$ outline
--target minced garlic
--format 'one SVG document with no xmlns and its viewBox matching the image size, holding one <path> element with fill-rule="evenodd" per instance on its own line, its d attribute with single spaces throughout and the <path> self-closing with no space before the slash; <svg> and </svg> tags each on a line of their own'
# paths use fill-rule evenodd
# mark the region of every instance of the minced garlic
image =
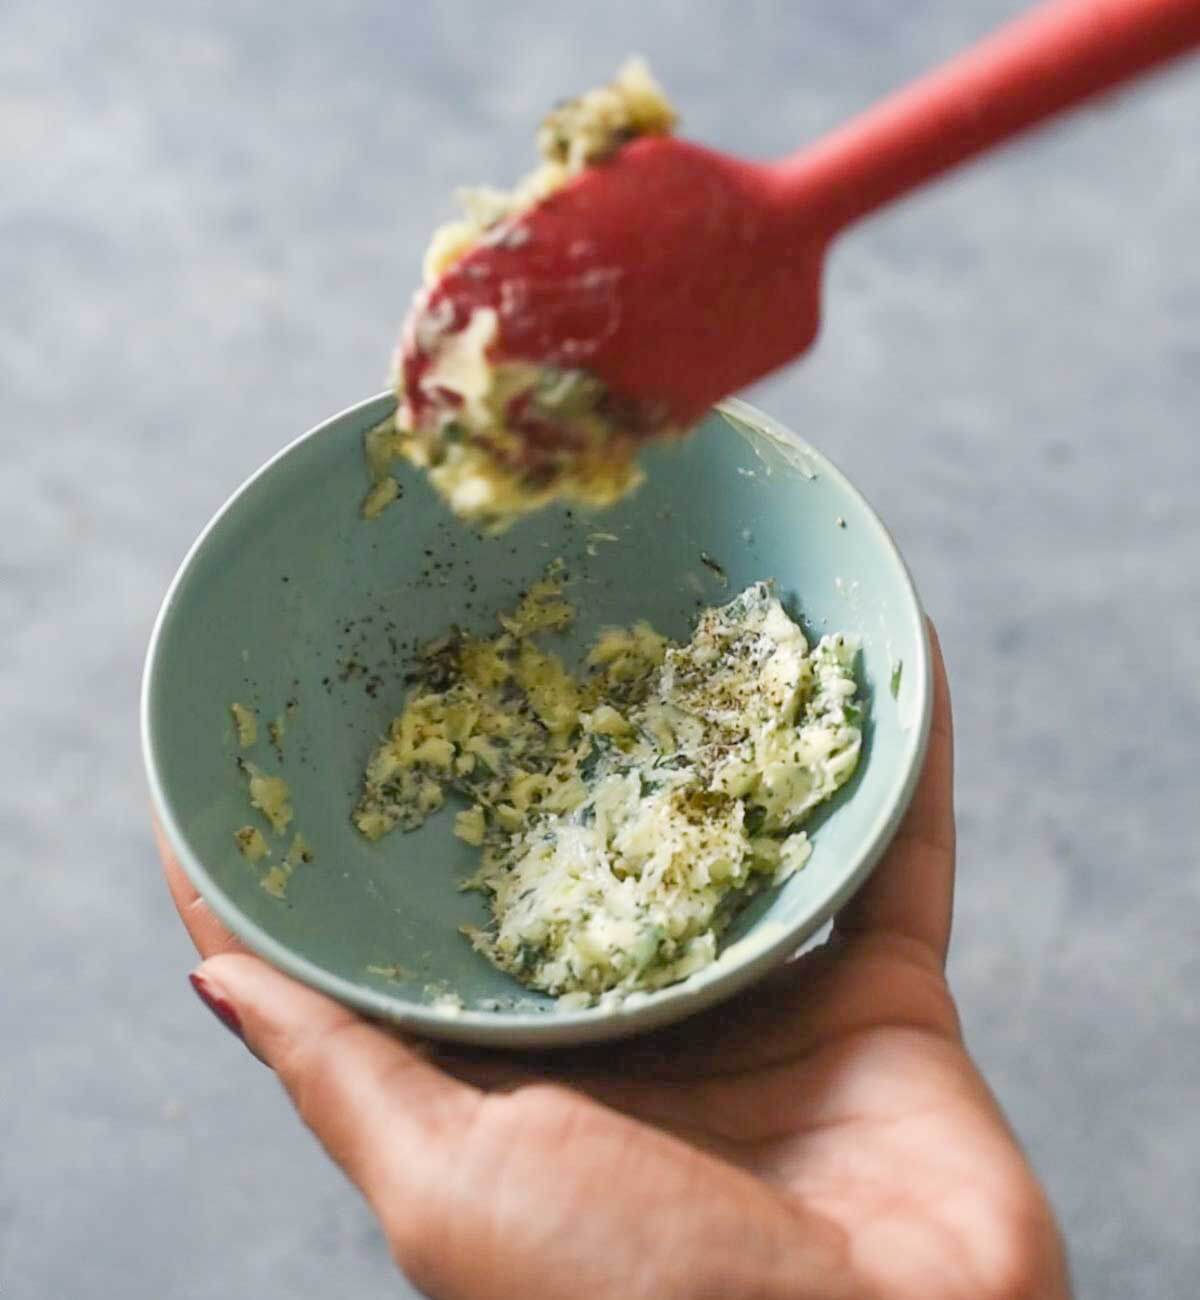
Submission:
<svg viewBox="0 0 1200 1300">
<path fill-rule="evenodd" d="M 313 858 L 312 850 L 302 834 L 296 833 L 286 854 L 279 864 L 271 867 L 260 881 L 260 885 L 265 892 L 282 901 L 286 896 L 287 885 L 299 864 L 312 862 Z"/>
<path fill-rule="evenodd" d="M 247 825 L 240 828 L 234 832 L 234 838 L 239 850 L 246 859 L 252 863 L 257 863 L 269 854 L 269 846 L 259 830 L 255 827 Z"/>
<path fill-rule="evenodd" d="M 255 765 L 241 760 L 240 766 L 248 778 L 250 803 L 256 809 L 262 813 L 277 834 L 282 834 L 294 818 L 290 788 L 283 778 L 268 775 Z"/>
<path fill-rule="evenodd" d="M 243 748 L 249 748 L 256 743 L 258 734 L 257 717 L 255 711 L 235 701 L 230 706 L 230 711 L 234 719 L 235 729 L 239 745 Z"/>
</svg>

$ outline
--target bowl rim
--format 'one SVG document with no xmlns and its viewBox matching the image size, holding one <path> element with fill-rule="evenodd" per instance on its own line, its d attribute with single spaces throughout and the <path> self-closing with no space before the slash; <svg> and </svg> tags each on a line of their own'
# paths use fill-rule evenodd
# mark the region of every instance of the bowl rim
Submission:
<svg viewBox="0 0 1200 1300">
<path fill-rule="evenodd" d="M 165 631 L 188 573 L 213 534 L 255 484 L 299 446 L 393 396 L 385 391 L 346 407 L 289 442 L 246 478 L 214 513 L 185 554 L 163 597 L 148 643 L 140 691 L 140 739 L 154 817 L 184 874 L 219 920 L 253 952 L 278 969 L 364 1015 L 434 1038 L 478 1045 L 516 1048 L 567 1046 L 628 1036 L 671 1023 L 727 1000 L 788 959 L 816 934 L 864 883 L 891 842 L 911 802 L 923 767 L 931 725 L 933 685 L 928 623 L 910 571 L 894 539 L 869 502 L 829 458 L 798 435 L 751 404 L 733 397 L 716 404 L 714 411 L 799 451 L 818 475 L 830 478 L 858 504 L 883 550 L 889 553 L 899 569 L 905 595 L 920 624 L 916 662 L 904 662 L 905 677 L 914 683 L 917 713 L 901 776 L 886 805 L 869 828 L 852 867 L 801 922 L 784 928 L 720 971 L 710 965 L 708 978 L 696 985 L 689 979 L 648 994 L 636 994 L 614 1007 L 529 1012 L 446 1009 L 412 1001 L 334 973 L 280 941 L 246 915 L 224 893 L 190 845 L 173 809 L 158 762 L 159 744 L 152 717 L 152 703 Z"/>
</svg>

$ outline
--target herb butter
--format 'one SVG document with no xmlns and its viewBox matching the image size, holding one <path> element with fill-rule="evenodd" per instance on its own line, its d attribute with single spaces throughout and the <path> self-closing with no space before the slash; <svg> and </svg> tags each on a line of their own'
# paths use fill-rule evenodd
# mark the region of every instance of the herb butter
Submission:
<svg viewBox="0 0 1200 1300">
<path fill-rule="evenodd" d="M 513 220 L 637 136 L 670 132 L 676 114 L 643 62 L 631 59 L 611 83 L 558 107 L 545 119 L 537 136 L 542 163 L 512 191 L 478 188 L 460 192 L 466 215 L 436 231 L 424 262 L 425 288 L 418 293 L 395 360 L 393 385 L 400 402 L 395 418 L 369 434 L 368 457 L 375 486 L 364 505 L 364 513 L 376 514 L 394 499 L 384 485 L 388 457 L 402 456 L 428 471 L 431 482 L 456 514 L 496 530 L 555 498 L 597 507 L 611 505 L 642 480 L 633 458 L 648 429 L 666 434 L 661 413 L 620 399 L 584 370 L 492 359 L 501 324 L 493 307 L 476 307 L 465 322 L 430 296 L 442 278 L 483 242 L 509 240 L 516 244 L 529 233 Z"/>
<path fill-rule="evenodd" d="M 455 833 L 481 850 L 479 868 L 465 886 L 489 897 L 492 923 L 466 935 L 479 952 L 527 986 L 580 1005 L 677 982 L 714 961 L 722 929 L 750 895 L 801 870 L 811 850 L 801 823 L 851 777 L 860 756 L 862 709 L 853 672 L 857 646 L 845 636 L 825 636 L 812 648 L 767 583 L 755 583 L 726 605 L 703 611 L 687 644 L 671 644 L 645 624 L 603 632 L 577 675 L 541 643 L 574 617 L 556 571 L 528 592 L 493 637 L 475 638 L 457 632 L 427 648 L 418 685 L 367 766 L 354 823 L 369 838 L 420 825 L 452 789 L 470 802 L 455 818 Z"/>
</svg>

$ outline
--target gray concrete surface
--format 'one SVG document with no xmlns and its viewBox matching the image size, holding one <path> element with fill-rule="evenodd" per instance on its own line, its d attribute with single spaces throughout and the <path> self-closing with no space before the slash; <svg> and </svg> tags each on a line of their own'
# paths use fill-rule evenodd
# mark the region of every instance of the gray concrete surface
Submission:
<svg viewBox="0 0 1200 1300">
<path fill-rule="evenodd" d="M 462 180 L 509 180 L 530 158 L 529 131 L 547 102 L 603 78 L 628 50 L 647 52 L 698 138 L 756 155 L 796 146 L 1019 8 L 1012 0 L 550 4 L 412 3 L 173 4 L 8 0 L 0 9 L 0 888 L 0 1297 L 145 1300 L 402 1295 L 372 1219 L 284 1106 L 272 1078 L 209 1020 L 185 985 L 191 954 L 157 878 L 134 726 L 140 660 L 157 602 L 193 534 L 240 479 L 303 427 L 379 387 L 427 233 Z M 958 706 L 962 850 L 953 974 L 972 1044 L 1049 1188 L 1068 1235 L 1080 1295 L 1108 1300 L 1195 1295 L 1200 1195 L 1197 732 L 1200 728 L 1200 258 L 1199 66 L 1100 107 L 865 226 L 839 248 L 829 272 L 827 328 L 810 360 L 761 388 L 757 400 L 816 440 L 860 483 L 896 532 L 943 633 Z"/>
</svg>

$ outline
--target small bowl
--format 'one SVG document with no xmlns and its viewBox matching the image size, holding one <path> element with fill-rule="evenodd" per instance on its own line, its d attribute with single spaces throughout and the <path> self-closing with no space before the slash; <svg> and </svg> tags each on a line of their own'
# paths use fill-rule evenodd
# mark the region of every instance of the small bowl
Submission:
<svg viewBox="0 0 1200 1300">
<path fill-rule="evenodd" d="M 928 734 L 932 673 L 924 620 L 907 568 L 879 519 L 842 474 L 809 445 L 742 401 L 726 402 L 684 443 L 646 450 L 647 482 L 631 498 L 599 516 L 548 508 L 498 538 L 480 538 L 453 520 L 417 471 L 400 469 L 403 497 L 372 522 L 359 517 L 366 482 L 361 439 L 394 405 L 386 394 L 362 402 L 311 430 L 273 458 L 232 496 L 193 545 L 169 589 L 150 641 L 142 698 L 143 747 L 156 812 L 186 874 L 222 921 L 253 950 L 285 972 L 364 1013 L 432 1037 L 506 1047 L 545 1047 L 620 1037 L 678 1020 L 732 995 L 796 952 L 861 885 L 893 836 L 916 785 Z M 814 850 L 802 872 L 751 901 L 724 936 L 718 960 L 686 981 L 614 1007 L 564 1011 L 492 967 L 459 933 L 460 925 L 486 919 L 484 899 L 459 889 L 476 852 L 452 836 L 449 811 L 433 816 L 421 830 L 368 843 L 349 821 L 365 760 L 404 700 L 406 659 L 413 646 L 444 633 L 453 622 L 481 633 L 556 556 L 565 560 L 579 617 L 561 652 L 576 655 L 603 627 L 645 619 L 671 637 L 686 638 L 698 607 L 722 603 L 754 580 L 771 578 L 810 636 L 839 630 L 861 638 L 860 680 L 868 705 L 862 761 L 854 778 L 808 825 Z M 311 845 L 314 860 L 298 865 L 280 899 L 262 888 L 263 871 L 240 854 L 232 832 L 257 821 L 279 859 L 285 846 L 249 808 L 245 778 L 236 761 L 242 754 L 291 784 L 297 829 Z M 240 751 L 229 708 L 235 700 L 258 710 L 261 739 Z M 285 719 L 279 758 L 265 732 L 277 715 Z"/>
</svg>

